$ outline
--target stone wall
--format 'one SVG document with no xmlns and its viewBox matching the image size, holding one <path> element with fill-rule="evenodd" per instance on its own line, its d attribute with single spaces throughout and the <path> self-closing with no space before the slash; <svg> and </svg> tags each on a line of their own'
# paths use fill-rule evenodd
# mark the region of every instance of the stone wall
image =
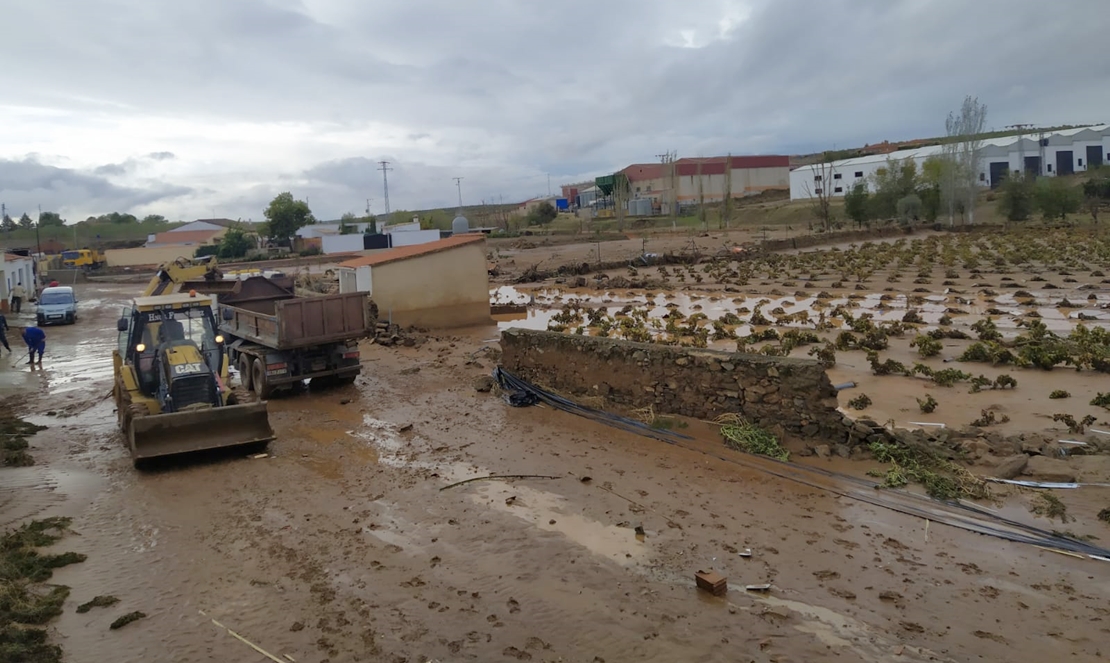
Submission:
<svg viewBox="0 0 1110 663">
<path fill-rule="evenodd" d="M 509 328 L 501 334 L 502 368 L 523 379 L 570 396 L 604 396 L 610 410 L 624 411 L 651 406 L 656 412 L 710 420 L 727 413 L 739 413 L 749 421 L 782 434 L 820 438 L 835 442 L 860 442 L 872 435 L 883 435 L 882 428 L 857 423 L 838 412 L 836 393 L 823 367 L 816 361 L 638 343 L 614 339 Z"/>
</svg>

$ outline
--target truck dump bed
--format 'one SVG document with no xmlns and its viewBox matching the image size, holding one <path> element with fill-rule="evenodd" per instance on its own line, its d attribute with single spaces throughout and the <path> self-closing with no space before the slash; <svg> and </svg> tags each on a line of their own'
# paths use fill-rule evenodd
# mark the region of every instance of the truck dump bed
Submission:
<svg viewBox="0 0 1110 663">
<path fill-rule="evenodd" d="M 307 297 L 299 297 L 262 277 L 245 280 L 238 291 L 219 296 L 220 331 L 275 349 L 282 350 L 338 342 L 365 336 L 371 331 L 368 326 L 365 293 L 352 293 Z"/>
</svg>

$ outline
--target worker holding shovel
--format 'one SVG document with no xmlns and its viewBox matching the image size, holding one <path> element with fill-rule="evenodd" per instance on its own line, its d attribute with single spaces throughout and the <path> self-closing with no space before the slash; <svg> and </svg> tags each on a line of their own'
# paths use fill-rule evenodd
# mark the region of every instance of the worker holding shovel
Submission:
<svg viewBox="0 0 1110 663">
<path fill-rule="evenodd" d="M 42 359 L 46 343 L 45 344 L 46 334 L 42 329 L 36 326 L 27 326 L 22 333 L 22 337 L 29 349 L 29 360 L 28 364 L 33 366 L 35 363 L 35 355 L 37 352 L 38 358 L 38 365 L 42 367 Z"/>
</svg>

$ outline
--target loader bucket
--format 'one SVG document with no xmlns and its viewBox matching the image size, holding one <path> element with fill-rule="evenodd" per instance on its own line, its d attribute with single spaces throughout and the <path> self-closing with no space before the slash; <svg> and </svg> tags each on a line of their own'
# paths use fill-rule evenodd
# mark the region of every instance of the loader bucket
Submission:
<svg viewBox="0 0 1110 663">
<path fill-rule="evenodd" d="M 156 457 L 225 447 L 265 443 L 275 438 L 274 433 L 269 423 L 265 402 L 241 405 L 225 406 L 211 409 L 143 416 L 132 419 L 127 433 L 130 452 L 135 461 Z"/>
</svg>

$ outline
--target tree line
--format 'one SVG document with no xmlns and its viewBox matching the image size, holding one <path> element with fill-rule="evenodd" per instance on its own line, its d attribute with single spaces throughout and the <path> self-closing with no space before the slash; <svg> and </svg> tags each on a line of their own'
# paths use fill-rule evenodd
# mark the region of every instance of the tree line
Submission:
<svg viewBox="0 0 1110 663">
<path fill-rule="evenodd" d="M 77 225 L 120 224 L 141 224 L 153 227 L 164 225 L 170 222 L 163 216 L 155 214 L 146 215 L 141 219 L 131 214 L 115 212 L 96 216 L 89 216 L 83 221 L 78 222 Z M 23 213 L 17 220 L 6 214 L 0 220 L 0 231 L 9 232 L 19 229 L 28 230 L 35 228 L 37 222 L 27 213 Z M 38 217 L 38 227 L 43 228 L 64 226 L 69 222 L 58 213 L 51 211 L 43 211 Z"/>
</svg>

